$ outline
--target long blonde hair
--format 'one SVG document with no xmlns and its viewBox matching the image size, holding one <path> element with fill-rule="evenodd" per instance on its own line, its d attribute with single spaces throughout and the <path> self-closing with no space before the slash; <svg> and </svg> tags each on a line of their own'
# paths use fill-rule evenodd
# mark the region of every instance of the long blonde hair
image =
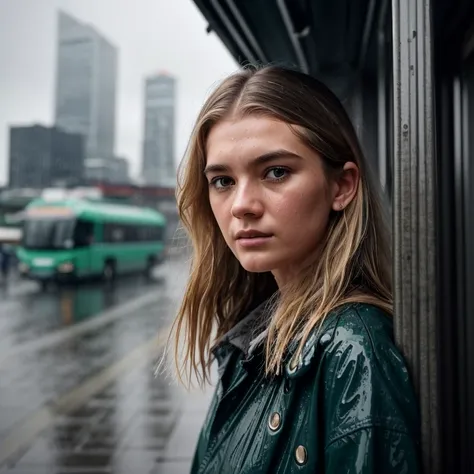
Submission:
<svg viewBox="0 0 474 474">
<path fill-rule="evenodd" d="M 355 198 L 343 211 L 331 214 L 325 238 L 317 260 L 304 268 L 296 281 L 278 295 L 266 342 L 266 374 L 278 374 L 288 347 L 293 340 L 300 340 L 299 351 L 313 328 L 333 309 L 348 302 L 366 302 L 392 313 L 391 258 L 388 228 L 384 215 L 381 195 L 375 181 L 371 177 L 353 126 L 341 103 L 331 91 L 316 79 L 296 71 L 274 66 L 245 68 L 225 79 L 207 99 L 198 117 L 187 150 L 186 158 L 181 164 L 177 195 L 179 215 L 192 243 L 192 253 L 190 273 L 185 292 L 175 323 L 175 355 L 179 377 L 189 383 L 193 374 L 201 384 L 208 380 L 211 361 L 211 347 L 255 305 L 274 295 L 277 289 L 273 276 L 269 273 L 250 273 L 243 269 L 224 241 L 210 207 L 207 181 L 203 173 L 206 163 L 206 141 L 212 127 L 230 115 L 257 115 L 271 117 L 298 127 L 292 127 L 301 140 L 321 156 L 329 179 L 349 161 L 356 163 L 360 171 L 360 180 Z M 180 358 L 180 347 L 185 348 Z"/>
</svg>

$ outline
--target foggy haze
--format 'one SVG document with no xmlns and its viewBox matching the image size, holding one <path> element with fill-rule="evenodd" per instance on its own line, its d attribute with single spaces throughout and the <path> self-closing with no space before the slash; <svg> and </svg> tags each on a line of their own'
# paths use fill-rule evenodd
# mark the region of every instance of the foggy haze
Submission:
<svg viewBox="0 0 474 474">
<path fill-rule="evenodd" d="M 200 107 L 213 85 L 238 67 L 214 33 L 206 34 L 207 23 L 192 0 L 21 0 L 0 0 L 0 184 L 4 184 L 8 178 L 9 125 L 54 124 L 54 106 L 57 12 L 61 10 L 94 27 L 118 48 L 118 85 L 115 154 L 129 159 L 132 177 L 137 177 L 141 166 L 143 117 L 143 86 L 145 76 L 164 70 L 177 78 L 176 161 L 181 159 L 195 118 Z"/>
</svg>

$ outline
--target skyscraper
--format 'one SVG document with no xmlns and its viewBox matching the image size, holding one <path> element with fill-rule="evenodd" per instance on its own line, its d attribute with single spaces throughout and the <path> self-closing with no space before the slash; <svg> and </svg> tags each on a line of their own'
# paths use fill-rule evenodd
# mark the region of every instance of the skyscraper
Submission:
<svg viewBox="0 0 474 474">
<path fill-rule="evenodd" d="M 110 157 L 114 155 L 116 98 L 117 62 L 117 49 L 91 26 L 83 23 L 63 12 L 59 12 L 58 21 L 55 120 L 57 126 L 67 131 L 84 135 L 86 139 L 86 157 Z"/>
<path fill-rule="evenodd" d="M 174 158 L 174 131 L 175 109 L 176 79 L 166 74 L 162 73 L 146 78 L 144 99 L 145 111 L 142 171 L 142 176 L 146 184 L 169 186 L 174 186 L 176 174 Z"/>
<path fill-rule="evenodd" d="M 69 133 L 55 127 L 49 127 L 41 125 L 23 126 L 10 127 L 10 153 L 9 186 L 13 188 L 30 187 L 39 189 L 60 183 L 67 184 L 80 184 L 83 178 L 84 166 L 84 137 L 79 134 Z"/>
</svg>

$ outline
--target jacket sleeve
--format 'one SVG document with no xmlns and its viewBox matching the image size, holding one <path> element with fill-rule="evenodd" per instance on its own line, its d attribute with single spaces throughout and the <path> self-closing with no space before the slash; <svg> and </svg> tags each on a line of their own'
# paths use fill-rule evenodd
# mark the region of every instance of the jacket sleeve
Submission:
<svg viewBox="0 0 474 474">
<path fill-rule="evenodd" d="M 327 447 L 325 453 L 325 474 L 331 474 L 416 474 L 420 472 L 418 464 L 418 455 L 417 448 L 411 437 L 406 434 L 388 429 L 371 426 L 358 429 L 347 435 L 335 440 L 332 444 Z"/>
<path fill-rule="evenodd" d="M 191 466 L 190 474 L 197 474 L 206 453 L 207 447 L 209 440 L 211 426 L 217 407 L 217 395 L 216 391 L 215 391 L 208 410 L 206 417 L 199 433 L 197 442 L 195 448 Z"/>
<path fill-rule="evenodd" d="M 323 407 L 324 429 L 324 454 L 325 474 L 415 474 L 419 473 L 419 425 L 418 406 L 404 359 L 392 340 L 390 326 L 385 324 L 383 319 L 361 315 L 354 311 L 347 315 L 342 323 L 335 328 L 331 341 L 323 352 L 322 366 L 324 387 Z"/>
</svg>

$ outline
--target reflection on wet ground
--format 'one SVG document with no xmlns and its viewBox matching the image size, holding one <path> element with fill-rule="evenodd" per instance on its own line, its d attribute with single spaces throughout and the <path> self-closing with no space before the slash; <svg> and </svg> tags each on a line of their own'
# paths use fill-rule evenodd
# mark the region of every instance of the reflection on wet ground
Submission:
<svg viewBox="0 0 474 474">
<path fill-rule="evenodd" d="M 40 436 L 26 453 L 16 462 L 10 462 L 8 471 L 25 473 L 86 472 L 128 474 L 132 472 L 146 473 L 155 468 L 160 459 L 176 420 L 179 405 L 172 400 L 176 400 L 171 386 L 161 378 L 153 378 L 151 367 L 147 365 L 145 370 L 135 371 L 89 400 L 86 405 L 74 412 L 56 419 L 54 425 Z"/>
<path fill-rule="evenodd" d="M 0 360 L 0 473 L 24 474 L 57 473 L 186 473 L 189 459 L 180 459 L 175 446 L 182 443 L 175 436 L 182 437 L 174 428 L 186 408 L 182 391 L 163 375 L 155 377 L 153 367 L 162 350 L 164 339 L 182 293 L 182 284 L 187 267 L 184 261 L 174 261 L 163 268 L 155 281 L 148 282 L 140 277 L 129 277 L 118 281 L 114 288 L 105 288 L 99 283 L 87 283 L 74 288 L 53 288 L 44 293 L 25 283 L 19 283 L 0 303 L 0 352 L 11 356 Z M 194 447 L 195 435 L 185 428 L 188 455 Z M 106 324 L 83 330 L 90 322 L 102 320 L 106 313 L 108 318 Z M 69 335 L 59 339 L 50 339 L 51 332 Z"/>
<path fill-rule="evenodd" d="M 76 286 L 50 286 L 47 291 L 42 291 L 34 282 L 12 279 L 7 287 L 2 288 L 0 312 L 0 352 L 15 343 L 23 343 L 36 338 L 53 330 L 81 322 L 95 316 L 101 311 L 120 304 L 147 292 L 162 283 L 163 277 L 157 272 L 157 277 L 151 280 L 139 276 L 133 275 L 120 278 L 113 286 L 107 286 L 98 281 L 83 282 Z M 13 337 L 14 341 L 4 340 Z"/>
</svg>

